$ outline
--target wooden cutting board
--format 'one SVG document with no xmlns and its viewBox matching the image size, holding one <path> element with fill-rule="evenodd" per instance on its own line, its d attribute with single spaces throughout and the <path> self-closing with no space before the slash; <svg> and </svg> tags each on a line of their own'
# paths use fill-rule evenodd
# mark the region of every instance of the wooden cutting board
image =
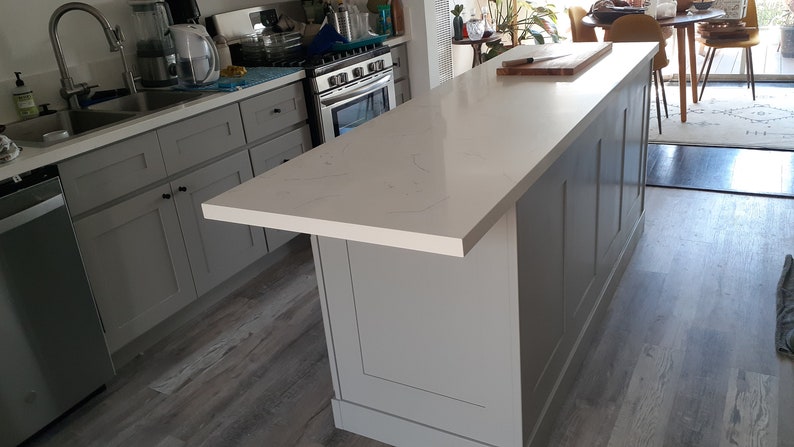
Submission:
<svg viewBox="0 0 794 447">
<path fill-rule="evenodd" d="M 610 51 L 612 46 L 611 42 L 576 43 L 561 45 L 550 44 L 546 45 L 533 45 L 516 48 L 506 53 L 505 60 L 524 58 L 548 56 L 569 53 L 569 55 L 555 59 L 508 67 L 499 67 L 496 71 L 497 75 L 572 75 L 576 74 Z M 516 52 L 519 48 L 522 52 Z"/>
</svg>

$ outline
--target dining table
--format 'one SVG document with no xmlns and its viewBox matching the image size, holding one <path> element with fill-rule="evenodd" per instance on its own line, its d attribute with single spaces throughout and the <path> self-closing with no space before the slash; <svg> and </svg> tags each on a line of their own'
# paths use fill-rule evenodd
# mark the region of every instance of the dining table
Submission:
<svg viewBox="0 0 794 447">
<path fill-rule="evenodd" d="M 725 15 L 725 11 L 720 9 L 708 9 L 704 10 L 686 11 L 678 12 L 674 17 L 658 19 L 659 25 L 663 27 L 672 27 L 676 29 L 678 62 L 679 88 L 681 111 L 681 122 L 686 122 L 687 117 L 686 94 L 686 63 L 687 45 L 689 54 L 690 81 L 692 94 L 692 103 L 698 103 L 698 93 L 695 45 L 695 23 L 712 19 L 716 19 Z M 600 21 L 590 13 L 582 19 L 583 25 L 591 27 L 598 27 L 609 30 L 613 22 Z"/>
</svg>

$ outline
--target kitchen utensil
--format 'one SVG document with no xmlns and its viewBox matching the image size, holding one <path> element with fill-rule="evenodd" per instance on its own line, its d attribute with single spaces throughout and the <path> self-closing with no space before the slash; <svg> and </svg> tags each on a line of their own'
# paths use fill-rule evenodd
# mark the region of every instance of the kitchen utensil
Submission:
<svg viewBox="0 0 794 447">
<path fill-rule="evenodd" d="M 198 87 L 214 83 L 219 77 L 219 56 L 215 44 L 203 26 L 192 24 L 178 24 L 169 27 L 176 47 L 176 69 L 179 85 L 185 87 Z"/>
<path fill-rule="evenodd" d="M 535 57 L 524 58 L 505 61 L 502 62 L 502 67 L 509 67 L 516 66 L 555 59 L 571 55 L 571 53 L 566 53 L 564 54 Z"/>
<path fill-rule="evenodd" d="M 177 76 L 168 69 L 176 63 L 175 48 L 171 35 L 168 31 L 168 27 L 173 23 L 168 5 L 162 0 L 131 0 L 127 2 L 132 9 L 136 33 L 138 40 L 136 44 L 138 65 L 141 77 L 141 82 L 144 87 L 163 87 L 177 84 Z"/>
</svg>

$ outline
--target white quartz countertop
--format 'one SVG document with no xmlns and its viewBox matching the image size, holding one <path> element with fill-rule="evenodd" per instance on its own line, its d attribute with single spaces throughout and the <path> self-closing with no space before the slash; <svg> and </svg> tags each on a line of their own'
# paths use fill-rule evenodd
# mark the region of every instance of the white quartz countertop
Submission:
<svg viewBox="0 0 794 447">
<path fill-rule="evenodd" d="M 464 256 L 582 132 L 605 107 L 605 100 L 629 74 L 646 69 L 657 45 L 650 43 L 614 44 L 612 51 L 586 70 L 574 76 L 496 76 L 495 72 L 502 60 L 530 56 L 538 49 L 534 46 L 520 46 L 414 99 L 362 126 L 202 204 L 207 218 L 455 256 Z"/>
<path fill-rule="evenodd" d="M 193 116 L 220 107 L 278 88 L 305 78 L 305 72 L 301 71 L 233 92 L 206 92 L 204 96 L 196 100 L 131 119 L 45 148 L 23 146 L 20 155 L 11 162 L 0 164 L 0 181 L 46 165 L 56 164 L 64 160 L 116 142 Z"/>
</svg>

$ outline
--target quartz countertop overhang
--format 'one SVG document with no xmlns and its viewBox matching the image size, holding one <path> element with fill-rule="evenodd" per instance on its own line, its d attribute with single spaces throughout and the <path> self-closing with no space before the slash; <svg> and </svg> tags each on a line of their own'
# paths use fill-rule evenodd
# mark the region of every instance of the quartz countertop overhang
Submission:
<svg viewBox="0 0 794 447">
<path fill-rule="evenodd" d="M 650 80 L 650 60 L 657 49 L 657 43 L 615 43 L 611 52 L 576 76 L 495 76 L 502 59 L 530 56 L 533 46 L 519 47 L 464 74 L 327 143 L 202 204 L 207 218 L 460 257 L 464 256 L 604 109 L 606 97 L 636 70 L 648 70 Z"/>
<path fill-rule="evenodd" d="M 133 118 L 105 128 L 76 137 L 62 143 L 43 148 L 23 146 L 19 156 L 11 162 L 0 164 L 0 180 L 10 178 L 40 167 L 55 164 L 67 159 L 93 150 L 196 115 L 214 109 L 269 91 L 306 78 L 303 70 L 262 83 L 232 92 L 209 92 L 199 99 Z"/>
</svg>

